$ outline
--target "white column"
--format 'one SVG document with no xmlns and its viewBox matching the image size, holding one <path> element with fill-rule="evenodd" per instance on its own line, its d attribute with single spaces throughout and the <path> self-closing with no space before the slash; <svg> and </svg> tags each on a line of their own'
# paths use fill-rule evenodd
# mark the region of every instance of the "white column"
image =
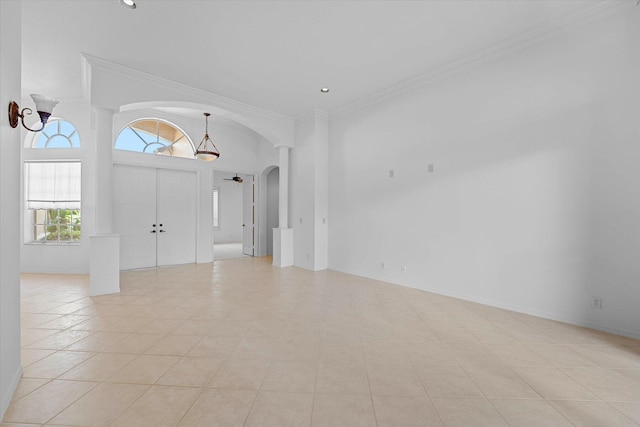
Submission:
<svg viewBox="0 0 640 427">
<path fill-rule="evenodd" d="M 281 146 L 279 148 L 279 228 L 273 229 L 273 265 L 280 267 L 287 267 L 293 265 L 293 229 L 288 228 L 289 190 L 289 147 Z"/>
<path fill-rule="evenodd" d="M 95 173 L 95 234 L 100 235 L 113 233 L 113 166 L 113 122 L 114 112 L 108 108 L 94 107 L 95 119 L 95 132 L 96 142 L 94 163 Z"/>
<path fill-rule="evenodd" d="M 113 216 L 113 122 L 114 112 L 108 108 L 94 107 L 95 139 L 94 173 L 95 181 L 95 234 L 90 237 L 91 250 L 90 259 L 90 286 L 89 293 L 93 296 L 120 292 L 119 279 L 119 235 L 114 233 Z"/>
<path fill-rule="evenodd" d="M 279 228 L 284 229 L 288 228 L 289 182 L 289 147 L 281 146 L 279 148 Z"/>
</svg>

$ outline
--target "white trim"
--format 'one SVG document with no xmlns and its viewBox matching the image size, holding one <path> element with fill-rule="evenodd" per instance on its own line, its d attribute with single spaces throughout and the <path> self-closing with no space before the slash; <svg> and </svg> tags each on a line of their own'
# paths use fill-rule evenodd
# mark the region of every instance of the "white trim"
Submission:
<svg viewBox="0 0 640 427">
<path fill-rule="evenodd" d="M 18 364 L 18 368 L 14 374 L 11 381 L 6 393 L 1 399 L 0 404 L 0 419 L 2 419 L 11 403 L 14 394 L 16 390 L 21 379 L 23 373 L 22 366 Z"/>
<path fill-rule="evenodd" d="M 457 70 L 483 61 L 493 57 L 515 51 L 522 48 L 528 43 L 536 42 L 545 38 L 553 37 L 565 28 L 585 22 L 607 12 L 615 12 L 634 7 L 633 2 L 621 0 L 600 0 L 576 13 L 509 38 L 486 48 L 441 65 L 437 66 L 426 72 L 384 88 L 333 110 L 330 114 L 330 119 L 336 119 L 374 104 L 442 78 Z"/>
</svg>

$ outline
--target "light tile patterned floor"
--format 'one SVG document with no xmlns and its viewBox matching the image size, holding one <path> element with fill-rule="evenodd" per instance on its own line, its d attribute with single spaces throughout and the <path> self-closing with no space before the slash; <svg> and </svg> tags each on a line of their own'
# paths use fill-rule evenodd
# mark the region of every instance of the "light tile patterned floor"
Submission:
<svg viewBox="0 0 640 427">
<path fill-rule="evenodd" d="M 640 426 L 640 341 L 330 271 L 312 272 L 295 268 L 273 268 L 269 258 L 246 258 L 202 264 L 122 273 L 122 294 L 88 298 L 86 276 L 25 274 L 22 279 L 23 378 L 1 427 L 24 425 L 91 426 L 395 426 Z"/>
</svg>

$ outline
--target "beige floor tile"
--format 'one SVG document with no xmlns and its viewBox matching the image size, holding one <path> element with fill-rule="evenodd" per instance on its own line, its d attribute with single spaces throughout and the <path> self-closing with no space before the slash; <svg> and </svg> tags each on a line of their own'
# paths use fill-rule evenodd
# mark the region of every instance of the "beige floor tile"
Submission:
<svg viewBox="0 0 640 427">
<path fill-rule="evenodd" d="M 163 376 L 180 358 L 176 356 L 140 355 L 127 365 L 122 368 L 106 379 L 106 381 L 111 382 L 137 384 L 153 384 Z"/>
<path fill-rule="evenodd" d="M 378 427 L 441 427 L 442 423 L 437 413 L 428 398 L 424 397 L 410 396 L 373 396 L 374 409 Z"/>
<path fill-rule="evenodd" d="M 223 364 L 223 359 L 219 359 L 204 357 L 184 357 L 177 362 L 171 369 L 158 380 L 157 384 L 162 385 L 169 385 L 191 387 L 205 387 L 209 382 L 213 376 Z"/>
<path fill-rule="evenodd" d="M 147 354 L 164 355 L 185 356 L 196 344 L 202 340 L 202 336 L 178 335 L 169 335 L 162 338 L 145 352 Z"/>
<path fill-rule="evenodd" d="M 68 371 L 60 377 L 60 379 L 84 381 L 104 381 L 111 375 L 132 361 L 136 355 L 122 354 L 114 354 L 100 353 Z"/>
<path fill-rule="evenodd" d="M 269 391 L 260 391 L 254 402 L 252 409 L 244 425 L 247 427 L 253 426 L 268 427 L 284 427 L 289 426 L 293 427 L 306 426 L 310 426 L 314 395 L 311 393 L 288 393 Z"/>
<path fill-rule="evenodd" d="M 141 426 L 145 425 L 157 427 L 173 427 L 180 421 L 200 394 L 202 390 L 198 388 L 165 386 L 153 386 L 124 412 L 111 426 L 117 427 Z"/>
<path fill-rule="evenodd" d="M 30 349 L 23 348 L 21 351 L 21 363 L 23 368 L 24 368 L 35 362 L 40 360 L 56 352 L 54 350 Z"/>
<path fill-rule="evenodd" d="M 640 388 L 635 384 L 622 375 L 610 369 L 598 368 L 563 368 L 563 371 L 576 381 L 600 398 L 607 401 L 617 401 L 640 402 Z"/>
<path fill-rule="evenodd" d="M 640 426 L 640 403 L 626 402 L 609 402 L 609 405 L 615 408 L 620 412 L 635 422 Z"/>
<path fill-rule="evenodd" d="M 252 337 L 250 338 L 243 338 L 238 344 L 235 350 L 231 353 L 230 357 L 237 359 L 267 359 L 269 360 L 273 358 L 278 347 L 278 342 L 273 340 L 272 338 L 266 338 Z"/>
<path fill-rule="evenodd" d="M 498 355 L 490 351 L 488 347 L 484 344 L 465 342 L 455 342 L 446 344 L 449 350 L 460 365 L 467 366 L 483 366 L 506 367 L 508 366 Z"/>
<path fill-rule="evenodd" d="M 62 315 L 56 314 L 30 313 L 25 313 L 21 315 L 21 327 L 24 329 L 32 328 L 36 328 L 40 325 L 62 317 Z"/>
<path fill-rule="evenodd" d="M 48 421 L 75 401 L 99 384 L 97 383 L 53 380 L 24 397 L 16 401 L 10 406 L 5 415 L 4 421 L 9 422 L 29 423 L 40 424 Z"/>
<path fill-rule="evenodd" d="M 277 360 L 273 360 L 270 365 L 266 375 L 262 383 L 261 390 L 276 391 L 294 393 L 313 393 L 315 388 L 318 365 L 318 361 L 293 361 L 287 360 L 283 361 Z"/>
<path fill-rule="evenodd" d="M 158 334 L 163 335 L 170 334 L 186 321 L 182 319 L 155 319 L 154 321 L 146 325 L 145 326 L 143 332 L 147 334 Z"/>
<path fill-rule="evenodd" d="M 250 411 L 257 393 L 249 390 L 231 390 L 205 389 L 179 423 L 178 427 L 198 427 L 205 426 L 210 427 L 243 426 Z"/>
<path fill-rule="evenodd" d="M 457 364 L 457 362 L 447 345 L 433 341 L 404 341 L 404 347 L 411 361 L 415 364 Z"/>
<path fill-rule="evenodd" d="M 102 331 L 109 332 L 130 333 L 134 333 L 139 331 L 149 324 L 152 323 L 153 319 L 147 318 L 143 318 L 127 317 L 127 318 L 111 324 L 105 327 Z"/>
<path fill-rule="evenodd" d="M 21 378 L 21 379 L 14 393 L 12 400 L 14 401 L 19 399 L 39 388 L 50 381 L 49 379 L 29 378 Z"/>
<path fill-rule="evenodd" d="M 364 356 L 361 343 L 360 342 L 354 343 L 350 343 L 342 341 L 331 341 L 325 340 L 321 342 L 320 352 L 321 350 L 320 359 L 325 362 L 332 362 L 349 363 L 364 364 Z"/>
<path fill-rule="evenodd" d="M 358 395 L 359 396 L 349 395 L 323 394 L 316 393 L 314 399 L 311 427 L 329 427 L 338 426 L 361 427 L 375 427 L 376 425 L 374 410 L 370 396 Z"/>
<path fill-rule="evenodd" d="M 365 361 L 369 363 L 396 364 L 410 364 L 410 360 L 404 348 L 402 341 L 394 340 L 384 340 L 364 341 L 363 339 L 362 346 Z"/>
<path fill-rule="evenodd" d="M 356 364 L 335 362 L 322 362 L 319 364 L 315 392 L 317 393 L 370 395 L 370 388 L 366 369 L 364 365 L 360 364 Z"/>
<path fill-rule="evenodd" d="M 102 350 L 102 351 L 112 353 L 142 354 L 158 342 L 164 336 L 159 334 L 146 334 L 134 333 L 128 335 Z"/>
<path fill-rule="evenodd" d="M 128 336 L 130 334 L 115 332 L 96 332 L 91 335 L 67 347 L 66 350 L 79 351 L 103 351 L 112 345 Z"/>
<path fill-rule="evenodd" d="M 463 368 L 486 397 L 493 398 L 527 398 L 534 399 L 542 397 L 533 389 L 511 369 L 507 367 L 493 366 L 465 366 Z"/>
<path fill-rule="evenodd" d="M 535 352 L 527 345 L 516 343 L 511 343 L 507 344 L 485 344 L 488 349 L 499 357 L 508 365 L 514 367 L 545 367 L 554 366 L 554 365 Z"/>
<path fill-rule="evenodd" d="M 491 401 L 494 406 L 507 422 L 510 426 L 545 427 L 553 426 L 554 427 L 570 427 L 573 425 L 550 404 L 544 400 L 524 399 L 492 399 Z"/>
<path fill-rule="evenodd" d="M 439 397 L 431 399 L 445 427 L 489 426 L 493 427 L 504 426 L 509 426 L 502 417 L 488 400 L 484 399 L 460 398 L 442 398 Z"/>
<path fill-rule="evenodd" d="M 606 403 L 601 401 L 581 401 L 560 400 L 549 402 L 576 427 L 637 427 L 637 425 L 618 411 Z"/>
<path fill-rule="evenodd" d="M 61 350 L 70 345 L 74 344 L 74 343 L 83 339 L 92 334 L 90 331 L 61 331 L 55 333 L 55 334 L 26 346 L 25 348 L 43 349 L 56 350 Z"/>
<path fill-rule="evenodd" d="M 248 359 L 244 360 L 238 360 L 230 359 L 225 362 L 209 382 L 209 387 L 228 389 L 238 389 L 259 390 L 271 362 L 267 360 L 263 360 L 259 359 L 255 360 Z"/>
<path fill-rule="evenodd" d="M 69 315 L 62 316 L 47 322 L 40 324 L 37 328 L 46 329 L 67 329 L 72 327 L 76 325 L 91 319 L 92 316 L 78 315 L 69 314 Z"/>
<path fill-rule="evenodd" d="M 530 347 L 533 351 L 552 363 L 558 367 L 593 367 L 595 364 L 577 352 L 572 350 L 570 346 L 565 345 L 541 344 L 531 345 Z"/>
<path fill-rule="evenodd" d="M 528 368 L 514 368 L 515 372 L 543 397 L 547 399 L 557 400 L 561 399 L 578 400 L 599 400 L 596 396 L 568 376 L 558 368 L 542 368 L 530 367 Z"/>
<path fill-rule="evenodd" d="M 41 329 L 21 329 L 21 343 L 23 348 L 24 348 L 47 337 L 51 336 L 61 331 L 56 330 Z"/>
<path fill-rule="evenodd" d="M 385 396 L 420 396 L 425 395 L 425 390 L 416 372 L 412 366 L 402 365 L 395 365 L 371 363 L 367 365 L 367 370 L 371 393 L 374 395 Z"/>
<path fill-rule="evenodd" d="M 228 356 L 237 348 L 241 338 L 233 337 L 214 337 L 208 336 L 204 338 L 192 348 L 188 354 L 190 356 L 205 356 L 219 358 L 224 358 Z"/>
<path fill-rule="evenodd" d="M 459 365 L 417 365 L 416 370 L 427 392 L 430 396 L 441 397 L 485 397 L 480 390 L 465 371 Z"/>
<path fill-rule="evenodd" d="M 148 389 L 148 386 L 140 385 L 102 383 L 82 397 L 51 420 L 50 424 L 55 424 L 76 425 L 89 427 L 108 426 Z"/>
<path fill-rule="evenodd" d="M 58 351 L 30 365 L 23 370 L 23 377 L 32 378 L 55 378 L 85 361 L 95 355 L 95 353 L 71 351 Z"/>
<path fill-rule="evenodd" d="M 298 339 L 286 338 L 279 342 L 274 356 L 274 360 L 308 361 L 318 361 L 320 356 L 320 340 Z"/>
</svg>

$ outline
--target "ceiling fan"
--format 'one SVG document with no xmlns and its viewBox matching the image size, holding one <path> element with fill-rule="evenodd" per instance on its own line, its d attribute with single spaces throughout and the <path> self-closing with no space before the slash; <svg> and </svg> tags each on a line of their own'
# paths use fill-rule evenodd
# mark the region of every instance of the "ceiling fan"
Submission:
<svg viewBox="0 0 640 427">
<path fill-rule="evenodd" d="M 238 176 L 237 172 L 236 175 L 234 177 L 230 178 L 225 178 L 222 180 L 229 181 L 233 181 L 240 184 L 241 183 L 243 182 L 243 178 Z"/>
</svg>

